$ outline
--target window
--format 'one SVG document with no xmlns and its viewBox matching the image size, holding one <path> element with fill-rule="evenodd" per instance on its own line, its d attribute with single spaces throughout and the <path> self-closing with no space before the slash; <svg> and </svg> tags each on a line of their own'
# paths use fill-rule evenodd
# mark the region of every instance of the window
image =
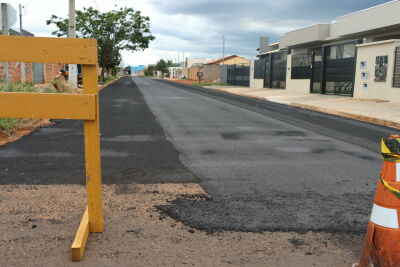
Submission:
<svg viewBox="0 0 400 267">
<path fill-rule="evenodd" d="M 356 46 L 353 42 L 353 44 L 345 44 L 343 47 L 343 58 L 350 58 L 355 57 Z"/>
<path fill-rule="evenodd" d="M 333 46 L 328 47 L 327 54 L 327 58 L 330 59 L 340 59 L 351 58 L 355 57 L 356 46 L 354 43 L 350 43 L 350 44 L 333 45 Z"/>
</svg>

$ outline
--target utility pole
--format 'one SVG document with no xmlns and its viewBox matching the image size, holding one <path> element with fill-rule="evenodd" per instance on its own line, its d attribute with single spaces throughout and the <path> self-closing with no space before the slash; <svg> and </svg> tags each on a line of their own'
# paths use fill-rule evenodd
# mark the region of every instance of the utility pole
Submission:
<svg viewBox="0 0 400 267">
<path fill-rule="evenodd" d="M 222 65 L 224 65 L 224 61 L 225 49 L 225 35 L 223 35 L 222 38 L 223 45 L 221 46 L 223 46 L 222 49 Z"/>
<path fill-rule="evenodd" d="M 25 83 L 26 81 L 26 77 L 25 64 L 24 62 L 20 62 L 21 80 L 22 83 Z M 20 24 L 19 26 L 20 36 L 23 36 L 22 18 L 22 6 L 23 5 L 19 4 L 19 20 Z"/>
<path fill-rule="evenodd" d="M 8 7 L 6 3 L 1 3 L 1 12 L 2 24 L 1 22 L 2 28 L 2 35 L 8 35 L 9 28 L 8 23 Z M 9 66 L 8 62 L 3 62 L 3 71 L 4 83 L 6 86 L 8 85 L 10 81 L 9 72 Z"/>
<path fill-rule="evenodd" d="M 69 0 L 69 28 L 68 37 L 71 38 L 76 38 L 76 19 L 75 4 L 75 0 Z M 77 65 L 75 64 L 69 64 L 69 71 L 68 69 L 69 75 L 69 84 L 75 87 L 77 87 Z"/>
</svg>

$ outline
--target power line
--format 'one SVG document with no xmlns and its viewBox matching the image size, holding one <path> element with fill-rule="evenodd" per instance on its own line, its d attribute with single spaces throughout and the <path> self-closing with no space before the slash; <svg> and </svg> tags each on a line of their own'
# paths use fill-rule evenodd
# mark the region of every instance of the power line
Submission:
<svg viewBox="0 0 400 267">
<path fill-rule="evenodd" d="M 93 0 L 97 8 L 98 10 L 99 8 L 99 7 L 96 1 L 97 0 Z"/>
</svg>

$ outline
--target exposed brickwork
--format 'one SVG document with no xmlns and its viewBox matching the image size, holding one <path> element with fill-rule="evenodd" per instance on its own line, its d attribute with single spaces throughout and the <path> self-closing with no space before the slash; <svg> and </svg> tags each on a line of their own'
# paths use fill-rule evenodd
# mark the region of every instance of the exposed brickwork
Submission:
<svg viewBox="0 0 400 267">
<path fill-rule="evenodd" d="M 44 66 L 44 81 L 45 83 L 49 83 L 52 79 L 58 75 L 60 70 L 64 68 L 64 64 L 54 63 L 46 63 Z"/>
<path fill-rule="evenodd" d="M 44 82 L 47 83 L 55 77 L 64 66 L 63 64 L 55 63 L 51 63 L 47 64 L 44 64 Z M 9 72 L 11 79 L 12 82 L 16 82 L 21 81 L 21 76 L 20 63 L 14 62 L 9 62 Z M 26 81 L 31 83 L 33 82 L 32 63 L 25 63 L 26 75 Z M 4 79 L 4 68 L 3 63 L 0 63 L 0 79 Z"/>
</svg>

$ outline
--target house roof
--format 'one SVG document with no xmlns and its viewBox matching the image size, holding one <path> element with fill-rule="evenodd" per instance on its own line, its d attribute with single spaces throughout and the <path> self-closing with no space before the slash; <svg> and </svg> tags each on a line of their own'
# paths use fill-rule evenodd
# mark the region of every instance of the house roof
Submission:
<svg viewBox="0 0 400 267">
<path fill-rule="evenodd" d="M 18 29 L 9 29 L 9 34 L 11 35 L 18 36 L 20 35 L 19 30 L 20 29 L 16 30 Z M 33 37 L 34 35 L 34 34 L 30 32 L 23 29 L 22 30 L 22 36 L 29 36 Z"/>
<path fill-rule="evenodd" d="M 206 62 L 205 64 L 204 62 L 204 65 L 215 64 L 217 64 L 224 61 L 225 60 L 232 59 L 230 58 L 240 57 L 236 55 L 231 55 L 229 56 L 223 57 L 216 59 L 211 60 Z"/>
</svg>

